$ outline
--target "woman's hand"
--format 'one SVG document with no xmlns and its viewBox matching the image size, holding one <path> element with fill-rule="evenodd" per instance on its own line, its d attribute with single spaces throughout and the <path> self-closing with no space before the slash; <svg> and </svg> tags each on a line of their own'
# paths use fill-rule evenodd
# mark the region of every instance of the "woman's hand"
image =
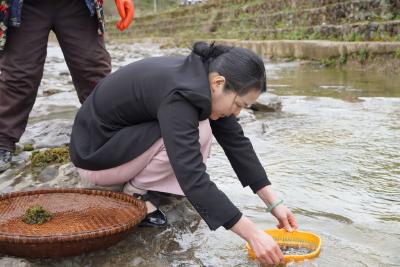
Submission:
<svg viewBox="0 0 400 267">
<path fill-rule="evenodd" d="M 260 230 L 256 228 L 255 224 L 243 215 L 238 222 L 230 229 L 248 242 L 253 251 L 256 258 L 260 263 L 265 264 L 276 264 L 283 263 L 283 255 L 277 243 L 273 240 L 271 236 Z"/>
<path fill-rule="evenodd" d="M 248 241 L 253 251 L 256 258 L 260 263 L 265 264 L 276 264 L 283 263 L 284 256 L 280 249 L 278 245 L 271 236 L 262 231 L 258 230 L 254 233 L 254 237 L 250 238 Z"/>
<path fill-rule="evenodd" d="M 276 217 L 279 223 L 277 226 L 279 229 L 283 228 L 290 232 L 297 229 L 297 223 L 295 218 L 291 211 L 285 206 L 281 204 L 279 204 L 279 205 L 272 209 L 271 214 Z M 257 191 L 257 195 L 268 205 L 266 206 L 271 206 L 272 204 L 273 203 L 277 201 L 277 198 L 275 194 L 272 189 L 271 185 L 269 185 L 262 188 Z"/>
<path fill-rule="evenodd" d="M 279 224 L 276 226 L 280 229 L 284 228 L 285 229 L 290 232 L 297 229 L 297 223 L 295 218 L 291 211 L 284 205 L 280 204 L 271 211 L 272 215 L 278 219 Z"/>
</svg>

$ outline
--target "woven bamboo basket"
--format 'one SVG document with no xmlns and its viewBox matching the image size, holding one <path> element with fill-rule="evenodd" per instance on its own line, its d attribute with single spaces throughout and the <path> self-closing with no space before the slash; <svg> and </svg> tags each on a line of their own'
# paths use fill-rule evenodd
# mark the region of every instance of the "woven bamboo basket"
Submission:
<svg viewBox="0 0 400 267">
<path fill-rule="evenodd" d="M 78 255 L 83 253 L 106 248 L 122 240 L 146 215 L 146 207 L 144 202 L 131 196 L 116 192 L 87 189 L 44 189 L 40 190 L 9 193 L 0 195 L 0 254 L 37 258 L 54 258 Z M 51 220 L 40 225 L 34 225 L 26 224 L 22 219 L 27 209 L 38 204 L 51 213 Z"/>
</svg>

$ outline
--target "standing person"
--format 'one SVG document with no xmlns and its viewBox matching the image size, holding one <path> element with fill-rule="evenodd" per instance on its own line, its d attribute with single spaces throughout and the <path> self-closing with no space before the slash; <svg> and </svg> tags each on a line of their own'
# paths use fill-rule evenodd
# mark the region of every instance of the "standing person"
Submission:
<svg viewBox="0 0 400 267">
<path fill-rule="evenodd" d="M 279 223 L 277 227 L 289 230 L 297 228 L 296 220 L 291 212 L 275 195 L 265 172 L 248 138 L 245 137 L 242 129 L 236 118 L 241 109 L 255 102 L 259 95 L 266 90 L 266 76 L 263 61 L 254 53 L 246 49 L 211 45 L 201 42 L 194 44 L 193 52 L 188 56 L 148 58 L 125 66 L 102 80 L 77 113 L 71 135 L 70 150 L 71 159 L 77 168 L 81 178 L 95 185 L 106 186 L 125 183 L 124 193 L 133 194 L 145 200 L 149 213 L 141 224 L 147 226 L 164 226 L 168 220 L 158 208 L 153 192 L 160 192 L 185 195 L 210 228 L 214 230 L 223 226 L 248 241 L 258 259 L 264 263 L 280 263 L 283 259 L 283 254 L 271 236 L 256 228 L 255 224 L 243 215 L 211 180 L 206 171 L 206 160 L 209 154 L 213 134 L 222 147 L 242 185 L 250 187 L 266 204 Z"/>
<path fill-rule="evenodd" d="M 8 170 L 16 144 L 25 130 L 30 112 L 34 104 L 39 86 L 42 78 L 47 49 L 47 44 L 50 31 L 54 32 L 62 50 L 81 104 L 94 88 L 97 82 L 111 72 L 111 58 L 105 47 L 103 36 L 104 26 L 102 0 L 14 0 L 8 1 L 0 0 L 0 53 L 1 51 L 0 61 L 0 171 Z M 117 25 L 118 29 L 122 31 L 126 29 L 134 17 L 134 7 L 131 0 L 114 0 L 121 18 Z"/>
</svg>

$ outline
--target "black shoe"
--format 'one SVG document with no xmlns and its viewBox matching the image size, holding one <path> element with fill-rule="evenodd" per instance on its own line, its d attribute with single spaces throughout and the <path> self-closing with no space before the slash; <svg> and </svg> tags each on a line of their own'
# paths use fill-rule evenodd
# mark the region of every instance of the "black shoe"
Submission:
<svg viewBox="0 0 400 267">
<path fill-rule="evenodd" d="M 160 210 L 158 209 L 148 214 L 147 215 L 139 224 L 138 226 L 141 227 L 165 227 L 167 224 L 167 219 L 166 215 Z"/>
<path fill-rule="evenodd" d="M 165 214 L 160 210 L 159 211 L 158 207 L 160 203 L 160 200 L 157 193 L 152 191 L 147 191 L 149 192 L 143 195 L 141 195 L 136 193 L 132 195 L 144 201 L 148 201 L 154 205 L 154 206 L 158 209 L 146 215 L 146 217 L 140 222 L 138 226 L 141 227 L 163 227 L 167 225 L 167 218 Z"/>
<path fill-rule="evenodd" d="M 0 172 L 4 171 L 11 167 L 12 152 L 2 149 L 0 149 Z"/>
</svg>

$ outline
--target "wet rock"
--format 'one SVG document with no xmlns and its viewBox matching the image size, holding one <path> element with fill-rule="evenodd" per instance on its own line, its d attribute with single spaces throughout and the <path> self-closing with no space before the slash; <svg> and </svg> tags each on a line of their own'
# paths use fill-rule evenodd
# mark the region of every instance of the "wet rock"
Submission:
<svg viewBox="0 0 400 267">
<path fill-rule="evenodd" d="M 62 165 L 59 169 L 59 176 L 63 176 L 73 178 L 78 178 L 79 176 L 79 175 L 75 166 L 71 163 L 69 163 Z"/>
<path fill-rule="evenodd" d="M 61 165 L 58 169 L 58 171 L 57 176 L 52 179 L 49 183 L 45 184 L 46 186 L 63 188 L 64 187 L 68 188 L 75 187 L 82 187 L 81 184 L 81 180 L 78 173 L 76 169 L 72 163 L 66 163 L 68 164 Z"/>
<path fill-rule="evenodd" d="M 68 87 L 67 89 L 63 87 L 62 88 L 51 86 L 53 87 L 44 88 L 43 91 L 43 96 L 48 96 L 63 92 L 67 91 L 71 91 L 70 90 Z"/>
<path fill-rule="evenodd" d="M 8 180 L 8 186 L 12 188 L 12 191 L 23 191 L 36 189 L 40 184 L 31 173 L 22 171 L 23 172 L 19 172 L 14 175 L 10 177 L 9 176 L 10 180 Z"/>
<path fill-rule="evenodd" d="M 269 112 L 273 112 L 280 111 L 282 108 L 282 101 L 280 97 L 276 95 L 268 93 L 263 93 L 258 99 L 256 103 L 251 106 L 251 109 L 255 111 Z"/>
<path fill-rule="evenodd" d="M 14 188 L 10 186 L 5 186 L 5 187 L 0 189 L 0 193 L 4 194 L 5 193 L 9 193 L 14 191 Z"/>
<path fill-rule="evenodd" d="M 193 233 L 197 228 L 200 222 L 201 218 L 199 214 L 197 213 L 189 202 L 185 197 L 178 197 L 171 195 L 167 194 L 161 198 L 161 209 L 165 212 L 168 219 L 169 225 L 183 230 L 184 229 L 188 230 Z"/>
<path fill-rule="evenodd" d="M 7 183 L 17 172 L 18 171 L 14 168 L 11 168 L 5 171 L 0 173 L 0 192 L 4 192 L 4 189 L 10 185 Z"/>
<path fill-rule="evenodd" d="M 45 121 L 39 122 L 33 125 L 28 126 L 20 141 L 20 144 L 33 144 L 36 149 L 45 148 L 57 147 L 69 144 L 70 139 L 70 135 L 73 123 L 71 120 L 54 119 L 54 120 Z"/>
<path fill-rule="evenodd" d="M 39 174 L 38 179 L 41 182 L 47 182 L 52 180 L 57 176 L 59 172 L 58 167 L 51 165 L 52 166 L 48 166 Z"/>
<path fill-rule="evenodd" d="M 63 92 L 52 95 L 48 96 L 38 97 L 31 113 L 30 114 L 30 118 L 38 117 L 43 116 L 49 116 L 64 110 L 68 112 L 70 110 L 75 110 L 80 107 L 79 101 L 75 92 Z M 57 117 L 62 117 L 61 115 Z"/>
<path fill-rule="evenodd" d="M 132 266 L 137 266 L 141 264 L 144 264 L 145 262 L 145 261 L 142 257 L 138 257 L 134 259 L 131 261 Z"/>
<path fill-rule="evenodd" d="M 13 156 L 12 159 L 12 164 L 20 165 L 25 164 L 29 161 L 30 155 L 31 157 L 32 152 L 28 151 L 24 151 L 18 154 Z"/>
<path fill-rule="evenodd" d="M 254 121 L 256 119 L 253 111 L 249 109 L 243 109 L 240 113 L 238 117 L 236 118 L 238 119 L 240 123 L 246 123 Z"/>
<path fill-rule="evenodd" d="M 1 257 L 1 266 L 10 267 L 28 267 L 32 266 L 27 260 L 23 259 L 16 258 L 12 257 Z"/>
<path fill-rule="evenodd" d="M 64 76 L 70 76 L 70 73 L 67 71 L 61 71 L 59 74 L 59 75 Z"/>
</svg>

